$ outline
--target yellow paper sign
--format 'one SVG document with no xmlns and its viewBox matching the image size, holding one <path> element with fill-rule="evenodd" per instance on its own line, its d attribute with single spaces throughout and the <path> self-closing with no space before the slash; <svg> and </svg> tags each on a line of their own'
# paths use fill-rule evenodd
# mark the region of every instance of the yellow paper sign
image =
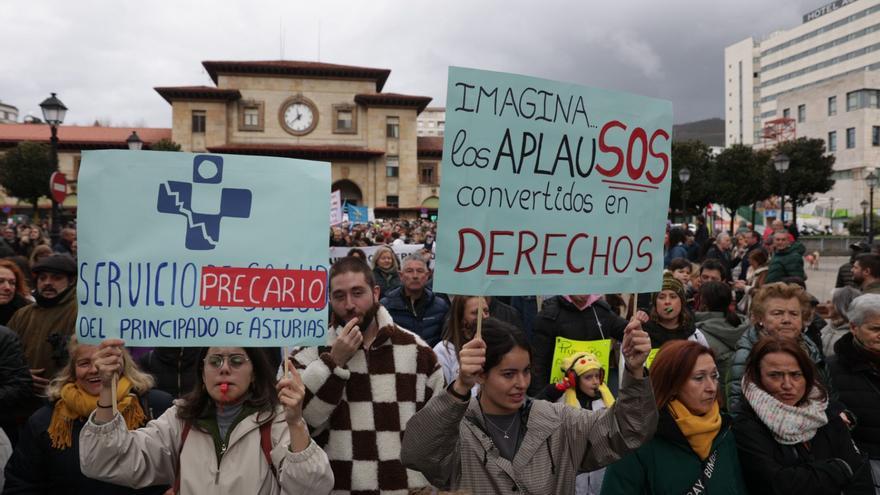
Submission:
<svg viewBox="0 0 880 495">
<path fill-rule="evenodd" d="M 646 366 L 649 370 L 651 366 L 653 361 L 656 356 L 656 355 L 659 350 L 659 348 L 655 348 L 650 351 L 648 356 L 646 360 Z"/>
<path fill-rule="evenodd" d="M 556 337 L 550 379 L 550 383 L 557 383 L 563 376 L 563 371 L 561 368 L 561 363 L 565 358 L 577 353 L 586 352 L 594 353 L 605 372 L 606 380 L 609 375 L 609 361 L 611 349 L 611 339 L 587 341 L 580 341 L 568 339 L 561 337 Z"/>
</svg>

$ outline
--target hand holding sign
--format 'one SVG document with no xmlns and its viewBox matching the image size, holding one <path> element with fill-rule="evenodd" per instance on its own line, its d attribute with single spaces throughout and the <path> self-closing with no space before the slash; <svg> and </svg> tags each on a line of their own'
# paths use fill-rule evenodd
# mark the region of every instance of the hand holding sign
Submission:
<svg viewBox="0 0 880 495">
<path fill-rule="evenodd" d="M 124 363 L 123 352 L 124 341 L 119 339 L 106 339 L 100 343 L 98 349 L 92 357 L 94 366 L 99 375 L 102 384 L 102 388 L 98 399 L 95 420 L 99 425 L 108 422 L 117 414 L 117 379 L 124 371 Z"/>
<path fill-rule="evenodd" d="M 648 321 L 648 316 L 642 311 L 638 311 L 624 330 L 624 336 L 622 348 L 627 370 L 637 378 L 643 377 L 644 373 L 644 367 L 647 357 L 651 350 L 651 342 L 648 334 L 641 327 L 642 323 Z"/>
<path fill-rule="evenodd" d="M 460 364 L 458 376 L 453 385 L 454 391 L 460 395 L 467 395 L 477 382 L 477 376 L 482 372 L 486 359 L 486 343 L 480 338 L 474 338 L 463 346 L 459 354 L 459 364 Z"/>
<path fill-rule="evenodd" d="M 103 387 L 107 388 L 111 387 L 114 378 L 123 372 L 123 350 L 124 342 L 119 339 L 108 339 L 101 342 L 94 356 L 94 364 L 100 376 Z"/>
<path fill-rule="evenodd" d="M 345 366 L 355 353 L 361 347 L 363 340 L 363 336 L 358 325 L 360 319 L 356 317 L 350 320 L 342 329 L 331 347 L 330 355 L 334 362 L 338 366 Z"/>
</svg>

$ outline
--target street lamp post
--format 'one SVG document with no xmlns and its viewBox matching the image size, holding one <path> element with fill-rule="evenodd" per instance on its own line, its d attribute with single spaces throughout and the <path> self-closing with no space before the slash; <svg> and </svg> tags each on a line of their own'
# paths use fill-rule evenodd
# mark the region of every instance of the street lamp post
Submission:
<svg viewBox="0 0 880 495">
<path fill-rule="evenodd" d="M 690 176 L 690 171 L 687 167 L 683 167 L 679 172 L 678 176 L 682 185 L 682 208 L 683 224 L 687 225 L 686 206 L 687 191 L 686 190 L 686 184 L 689 180 Z"/>
<path fill-rule="evenodd" d="M 867 200 L 861 200 L 860 204 L 863 214 L 863 218 L 862 225 L 863 231 L 867 236 L 868 230 L 868 223 L 867 212 L 869 204 Z"/>
<path fill-rule="evenodd" d="M 784 173 L 788 170 L 790 163 L 789 157 L 783 153 L 778 153 L 773 158 L 775 170 L 780 174 L 780 188 L 781 192 L 780 197 L 780 218 L 783 223 L 785 220 L 785 188 Z"/>
<path fill-rule="evenodd" d="M 829 197 L 829 227 L 832 234 L 833 232 L 833 224 L 834 210 L 834 206 L 835 198 L 833 197 Z"/>
<path fill-rule="evenodd" d="M 68 108 L 56 97 L 56 93 L 52 92 L 50 97 L 41 102 L 40 105 L 45 122 L 49 124 L 51 133 L 50 142 L 50 161 L 55 171 L 59 171 L 58 162 L 58 146 L 57 127 L 62 124 Z M 60 211 L 58 202 L 52 197 L 52 218 L 51 235 L 53 243 L 58 241 L 60 226 Z"/>
<path fill-rule="evenodd" d="M 134 130 L 131 135 L 127 138 L 126 142 L 129 150 L 136 151 L 142 150 L 143 142 Z"/>
<path fill-rule="evenodd" d="M 873 196 L 875 187 L 878 185 L 878 176 L 872 170 L 865 179 L 869 189 L 868 234 L 868 244 L 873 246 L 874 232 L 873 212 L 874 210 Z"/>
</svg>

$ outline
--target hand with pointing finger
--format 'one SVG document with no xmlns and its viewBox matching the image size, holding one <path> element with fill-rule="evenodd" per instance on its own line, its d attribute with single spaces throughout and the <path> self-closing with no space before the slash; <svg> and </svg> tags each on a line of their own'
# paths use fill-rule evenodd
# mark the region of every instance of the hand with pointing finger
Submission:
<svg viewBox="0 0 880 495">
<path fill-rule="evenodd" d="M 277 383 L 276 387 L 278 394 L 279 402 L 283 405 L 285 412 L 288 425 L 297 425 L 302 419 L 302 414 L 303 402 L 305 395 L 305 387 L 297 370 L 291 365 L 288 374 Z"/>
<path fill-rule="evenodd" d="M 101 379 L 102 383 L 105 387 L 111 387 L 112 381 L 114 375 L 122 375 L 123 371 L 123 349 L 124 341 L 117 339 L 108 339 L 101 342 L 93 358 L 97 370 Z"/>
</svg>

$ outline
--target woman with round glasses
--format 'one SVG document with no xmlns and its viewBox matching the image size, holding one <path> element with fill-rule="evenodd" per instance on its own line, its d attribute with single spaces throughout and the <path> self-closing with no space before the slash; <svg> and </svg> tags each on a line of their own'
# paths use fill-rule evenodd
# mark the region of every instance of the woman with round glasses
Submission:
<svg viewBox="0 0 880 495">
<path fill-rule="evenodd" d="M 80 457 L 84 473 L 91 477 L 127 486 L 138 487 L 160 484 L 173 484 L 177 493 L 255 493 L 259 494 L 330 493 L 334 480 L 327 455 L 311 439 L 301 414 L 305 389 L 296 370 L 275 385 L 274 373 L 262 352 L 257 349 L 234 347 L 212 347 L 201 350 L 194 390 L 185 396 L 157 420 L 138 431 L 126 431 L 118 415 L 114 416 L 108 406 L 112 376 L 119 370 L 122 340 L 106 340 L 99 348 L 97 361 L 103 385 L 97 411 L 91 416 L 80 437 Z"/>
</svg>

